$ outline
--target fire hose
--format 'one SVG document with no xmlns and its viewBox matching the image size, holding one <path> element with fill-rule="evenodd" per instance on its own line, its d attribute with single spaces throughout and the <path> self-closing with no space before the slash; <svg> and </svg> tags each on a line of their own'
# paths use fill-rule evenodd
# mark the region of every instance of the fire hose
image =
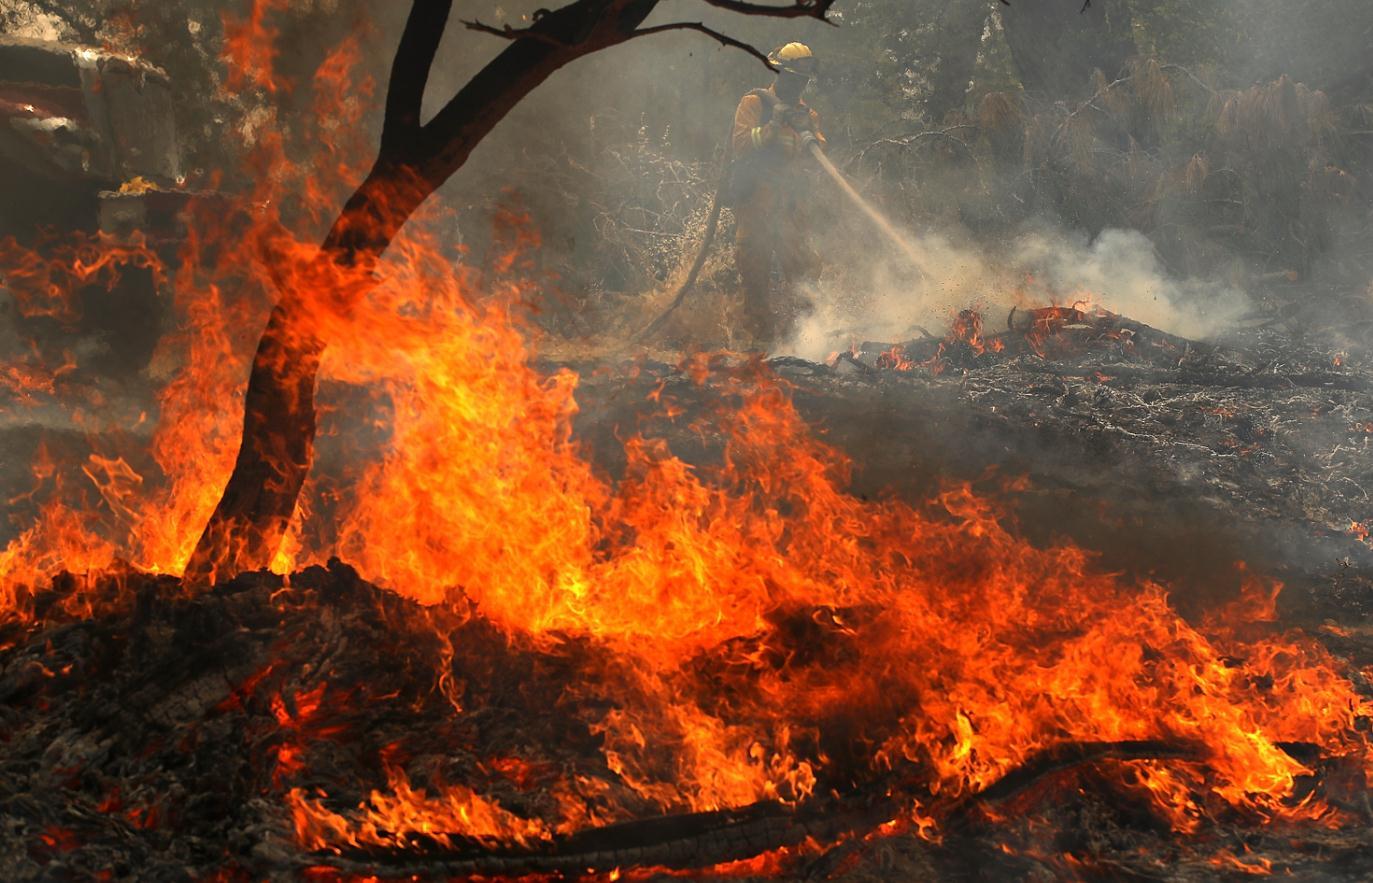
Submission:
<svg viewBox="0 0 1373 883">
<path fill-rule="evenodd" d="M 717 231 L 722 205 L 721 192 L 727 184 L 732 169 L 732 141 L 727 147 L 721 175 L 713 196 L 706 228 L 696 257 L 683 284 L 678 290 L 673 300 L 663 312 L 647 326 L 634 336 L 634 340 L 641 341 L 653 335 L 685 300 L 703 267 Z"/>
<path fill-rule="evenodd" d="M 918 248 L 903 236 L 877 209 L 864 199 L 825 154 L 812 132 L 802 132 L 800 144 L 842 191 L 908 259 L 919 270 L 924 262 Z M 732 160 L 732 144 L 727 150 L 724 169 L 714 195 L 706 229 L 698 252 L 685 280 L 672 301 L 663 312 L 634 337 L 637 342 L 652 336 L 685 300 L 694 285 L 707 257 L 717 231 L 722 206 L 720 192 L 728 179 Z"/>
</svg>

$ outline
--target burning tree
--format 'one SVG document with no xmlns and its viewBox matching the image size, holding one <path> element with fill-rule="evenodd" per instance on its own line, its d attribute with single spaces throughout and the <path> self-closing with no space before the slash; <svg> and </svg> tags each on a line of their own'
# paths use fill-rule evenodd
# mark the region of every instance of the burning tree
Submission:
<svg viewBox="0 0 1373 883">
<path fill-rule="evenodd" d="M 188 578 L 202 580 L 267 566 L 282 540 L 310 465 L 315 428 L 314 391 L 320 358 L 327 343 L 318 332 L 320 307 L 344 315 L 366 290 L 374 264 L 412 213 L 465 162 L 474 147 L 522 98 L 560 68 L 581 57 L 637 38 L 674 30 L 694 30 L 767 61 L 761 52 L 695 21 L 640 27 L 658 5 L 657 0 L 580 0 L 554 11 L 543 11 L 528 28 L 499 30 L 471 21 L 468 27 L 508 38 L 512 44 L 484 68 L 427 123 L 420 124 L 420 108 L 431 67 L 451 9 L 451 0 L 415 0 L 395 57 L 388 90 L 380 151 L 374 166 L 332 225 L 314 261 L 282 280 L 281 293 L 254 358 L 245 407 L 243 440 L 235 467 L 188 568 Z M 705 0 L 708 4 L 748 15 L 824 18 L 834 0 L 799 0 L 786 7 L 728 0 Z"/>
</svg>

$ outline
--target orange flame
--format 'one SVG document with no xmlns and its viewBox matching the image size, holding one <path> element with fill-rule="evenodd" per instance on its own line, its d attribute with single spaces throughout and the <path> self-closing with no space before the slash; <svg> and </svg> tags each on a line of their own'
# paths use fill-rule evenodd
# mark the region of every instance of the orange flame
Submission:
<svg viewBox="0 0 1373 883">
<path fill-rule="evenodd" d="M 388 769 L 389 793 L 373 791 L 351 819 L 327 809 L 322 800 L 308 795 L 299 788 L 292 788 L 287 795 L 287 804 L 292 814 L 298 839 L 304 847 L 314 850 L 336 848 L 341 845 L 374 845 L 406 847 L 416 835 L 428 838 L 446 847 L 453 846 L 452 834 L 495 845 L 512 843 L 527 845 L 550 839 L 552 834 L 539 820 L 524 820 L 461 785 L 449 785 L 439 797 L 414 790 L 403 771 Z"/>
</svg>

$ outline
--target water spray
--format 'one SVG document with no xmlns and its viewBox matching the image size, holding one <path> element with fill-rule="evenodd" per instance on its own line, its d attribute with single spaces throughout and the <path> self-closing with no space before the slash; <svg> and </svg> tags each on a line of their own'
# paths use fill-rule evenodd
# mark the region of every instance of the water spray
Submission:
<svg viewBox="0 0 1373 883">
<path fill-rule="evenodd" d="M 914 243 L 908 239 L 874 206 L 859 193 L 824 153 L 814 135 L 803 131 L 800 135 L 802 146 L 842 191 L 911 263 L 915 269 L 923 275 L 924 256 Z M 655 333 L 685 300 L 702 268 L 718 227 L 718 222 L 722 205 L 718 187 L 712 202 L 706 231 L 700 248 L 686 279 L 669 305 L 654 320 L 635 336 L 634 340 L 643 340 Z M 721 179 L 721 188 L 728 177 L 732 150 L 727 153 L 724 173 Z"/>
<path fill-rule="evenodd" d="M 923 273 L 924 257 L 914 243 L 909 240 L 874 206 L 859 193 L 823 152 L 814 138 L 811 137 L 805 142 L 810 154 L 841 190 L 907 258 L 915 268 Z"/>
</svg>

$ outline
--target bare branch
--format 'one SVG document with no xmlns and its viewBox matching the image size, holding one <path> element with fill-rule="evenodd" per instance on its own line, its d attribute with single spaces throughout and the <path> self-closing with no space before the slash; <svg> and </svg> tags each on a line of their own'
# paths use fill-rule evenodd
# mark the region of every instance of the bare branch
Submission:
<svg viewBox="0 0 1373 883">
<path fill-rule="evenodd" d="M 1180 65 L 1170 63 L 1160 65 L 1161 69 L 1168 71 L 1176 71 L 1184 75 L 1200 88 L 1213 96 L 1217 94 L 1216 90 L 1212 87 L 1204 82 L 1188 69 Z"/>
<path fill-rule="evenodd" d="M 508 40 L 529 39 L 565 48 L 571 45 L 547 33 L 536 30 L 532 27 L 520 28 L 512 28 L 509 24 L 499 27 L 487 24 L 477 20 L 463 20 L 462 23 L 467 29 L 496 36 Z"/>
<path fill-rule="evenodd" d="M 879 139 L 858 151 L 850 160 L 850 164 L 861 162 L 873 148 L 888 145 L 900 147 L 908 147 L 924 139 L 940 139 L 957 146 L 980 168 L 981 164 L 972 148 L 962 139 L 957 137 L 952 133 L 962 130 L 975 130 L 977 126 L 969 124 L 959 124 L 940 130 L 923 131 L 896 137 Z"/>
<path fill-rule="evenodd" d="M 832 24 L 827 18 L 828 9 L 833 5 L 834 0 L 796 0 L 789 6 L 774 6 L 739 0 L 704 0 L 709 5 L 746 15 L 785 18 L 814 18 Z"/>
<path fill-rule="evenodd" d="M 1085 110 L 1089 108 L 1101 110 L 1095 103 L 1116 87 L 1128 82 L 1134 78 L 1132 74 L 1127 74 L 1099 87 L 1090 97 L 1067 115 L 1055 131 L 1053 138 L 1053 143 L 1057 143 L 1070 123 Z"/>
<path fill-rule="evenodd" d="M 771 70 L 774 69 L 766 54 L 749 44 L 710 28 L 699 22 L 677 22 L 644 28 L 637 29 L 630 34 L 631 38 L 678 30 L 689 30 L 701 33 L 715 40 L 725 47 L 731 47 L 739 49 L 756 58 Z"/>
<path fill-rule="evenodd" d="M 419 132 L 422 102 L 430 71 L 451 10 L 452 0 L 414 0 L 393 62 L 386 100 L 381 145 L 382 153 L 394 153 Z"/>
</svg>

